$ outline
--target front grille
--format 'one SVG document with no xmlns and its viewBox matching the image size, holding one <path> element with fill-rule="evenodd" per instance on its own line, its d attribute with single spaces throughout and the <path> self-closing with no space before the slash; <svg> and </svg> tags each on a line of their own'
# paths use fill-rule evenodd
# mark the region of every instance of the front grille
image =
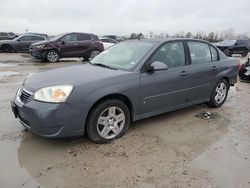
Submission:
<svg viewBox="0 0 250 188">
<path fill-rule="evenodd" d="M 25 103 L 27 102 L 31 95 L 31 93 L 22 88 L 20 92 L 20 100 Z"/>
</svg>

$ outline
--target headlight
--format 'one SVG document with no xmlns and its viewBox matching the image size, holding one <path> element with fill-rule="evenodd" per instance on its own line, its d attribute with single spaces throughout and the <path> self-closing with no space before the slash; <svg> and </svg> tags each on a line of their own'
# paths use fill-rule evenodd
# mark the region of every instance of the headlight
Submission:
<svg viewBox="0 0 250 188">
<path fill-rule="evenodd" d="M 39 101 L 48 102 L 56 103 L 65 102 L 71 93 L 73 89 L 73 86 L 71 85 L 60 85 L 56 86 L 53 86 L 42 88 L 35 92 L 34 97 L 34 99 Z"/>
</svg>

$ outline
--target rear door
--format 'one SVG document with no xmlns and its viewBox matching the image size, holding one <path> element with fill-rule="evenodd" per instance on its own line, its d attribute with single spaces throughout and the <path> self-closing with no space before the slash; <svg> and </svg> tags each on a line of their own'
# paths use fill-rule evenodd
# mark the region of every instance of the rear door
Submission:
<svg viewBox="0 0 250 188">
<path fill-rule="evenodd" d="M 173 42 L 168 42 L 162 45 L 154 54 L 149 60 L 149 64 L 158 61 L 165 63 L 168 67 L 168 70 L 156 71 L 152 73 L 148 72 L 141 72 L 141 113 L 146 115 L 147 114 L 157 114 L 166 111 L 170 110 L 178 106 L 185 104 L 186 100 L 186 90 L 187 86 L 185 81 L 186 77 L 186 58 L 184 44 L 180 41 Z"/>
<path fill-rule="evenodd" d="M 31 39 L 32 41 L 31 42 L 32 44 L 40 41 L 44 41 L 46 39 L 44 37 L 38 36 L 32 36 Z"/>
<path fill-rule="evenodd" d="M 79 33 L 78 36 L 78 49 L 77 53 L 79 57 L 84 57 L 89 55 L 87 54 L 85 54 L 91 51 L 94 45 L 94 41 L 95 42 L 89 34 Z"/>
<path fill-rule="evenodd" d="M 187 67 L 187 71 L 189 72 L 188 79 L 187 102 L 197 102 L 206 100 L 209 98 L 213 88 L 216 82 L 217 78 L 216 79 L 217 74 L 221 71 L 221 64 L 219 60 L 218 53 L 217 49 L 210 45 L 206 43 L 198 41 L 189 41 L 185 44 L 187 45 L 190 52 L 189 60 L 190 58 L 190 63 Z"/>
<path fill-rule="evenodd" d="M 236 45 L 235 43 L 234 53 L 237 54 L 243 54 L 248 52 L 249 48 L 249 44 L 248 40 L 237 40 Z"/>
</svg>

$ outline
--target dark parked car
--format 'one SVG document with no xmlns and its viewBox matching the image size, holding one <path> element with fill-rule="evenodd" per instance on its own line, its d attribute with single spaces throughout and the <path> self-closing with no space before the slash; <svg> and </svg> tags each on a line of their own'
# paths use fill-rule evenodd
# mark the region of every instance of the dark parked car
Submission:
<svg viewBox="0 0 250 188">
<path fill-rule="evenodd" d="M 0 41 L 0 50 L 3 52 L 29 52 L 30 45 L 39 41 L 45 41 L 46 39 L 45 37 L 34 35 L 22 35 L 12 40 L 4 40 Z"/>
<path fill-rule="evenodd" d="M 239 72 L 239 78 L 242 80 L 250 80 L 250 57 L 249 57 L 246 63 L 242 64 L 241 67 L 240 71 Z"/>
<path fill-rule="evenodd" d="M 38 59 L 50 61 L 48 62 L 55 62 L 59 60 L 60 58 L 75 57 L 82 57 L 85 59 L 91 59 L 97 55 L 104 50 L 103 44 L 102 44 L 97 36 L 93 34 L 83 33 L 65 33 L 52 38 L 48 41 L 36 43 L 31 46 L 30 48 L 30 52 L 32 56 Z"/>
<path fill-rule="evenodd" d="M 0 32 L 0 40 L 11 40 L 19 36 L 17 36 L 17 35 L 12 32 Z"/>
<path fill-rule="evenodd" d="M 28 77 L 20 87 L 11 105 L 15 116 L 19 118 L 24 127 L 35 134 L 46 137 L 62 137 L 82 135 L 86 132 L 91 140 L 98 143 L 104 143 L 120 137 L 125 133 L 129 126 L 130 122 L 192 105 L 206 102 L 212 107 L 221 107 L 225 101 L 230 87 L 236 83 L 238 70 L 238 60 L 226 56 L 219 50 L 211 44 L 201 40 L 181 39 L 156 40 L 137 40 L 121 42 L 111 47 L 94 58 L 90 63 L 59 68 L 41 72 Z"/>
<path fill-rule="evenodd" d="M 232 56 L 234 54 L 240 54 L 244 57 L 248 54 L 250 47 L 250 42 L 247 40 L 224 40 L 224 41 L 217 43 L 216 46 L 228 56 Z"/>
</svg>

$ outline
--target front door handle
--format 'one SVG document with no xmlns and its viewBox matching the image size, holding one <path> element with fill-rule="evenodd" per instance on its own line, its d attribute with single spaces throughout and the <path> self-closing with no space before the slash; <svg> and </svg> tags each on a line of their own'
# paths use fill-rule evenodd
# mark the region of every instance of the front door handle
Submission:
<svg viewBox="0 0 250 188">
<path fill-rule="evenodd" d="M 180 74 L 180 76 L 187 76 L 189 73 L 186 71 L 182 71 Z"/>
<path fill-rule="evenodd" d="M 213 66 L 211 70 L 215 71 L 216 69 L 217 71 L 217 67 L 215 66 Z"/>
</svg>

